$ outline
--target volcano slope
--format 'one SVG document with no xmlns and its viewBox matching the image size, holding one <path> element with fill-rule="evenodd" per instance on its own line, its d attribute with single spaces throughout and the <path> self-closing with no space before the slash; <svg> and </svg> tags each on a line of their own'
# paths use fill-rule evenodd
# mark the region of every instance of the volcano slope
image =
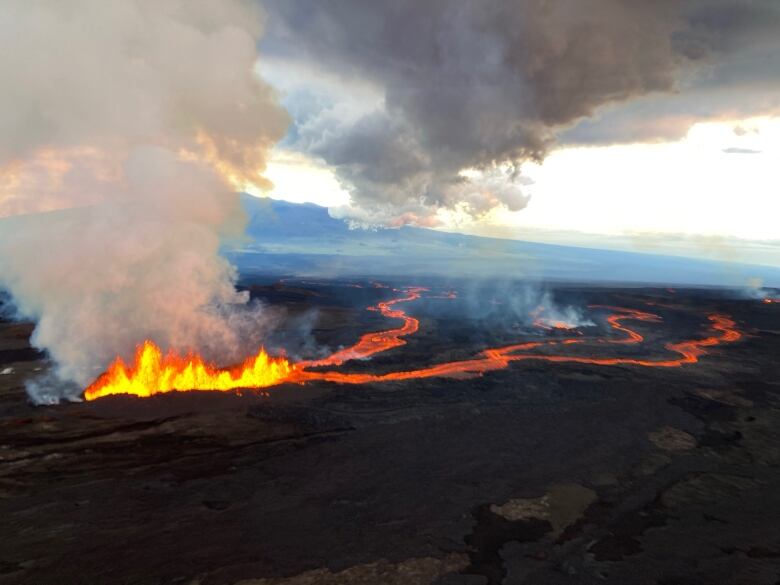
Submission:
<svg viewBox="0 0 780 585">
<path fill-rule="evenodd" d="M 144 398 L 119 395 L 81 403 L 34 407 L 27 404 L 23 381 L 50 366 L 28 344 L 30 325 L 1 322 L 0 330 L 0 583 L 59 584 L 163 584 L 524 583 L 775 584 L 780 574 L 780 394 L 780 305 L 737 299 L 718 291 L 560 287 L 553 292 L 560 305 L 576 305 L 593 324 L 574 331 L 536 327 L 518 310 L 510 311 L 512 288 L 484 293 L 457 282 L 387 283 L 387 288 L 368 282 L 245 282 L 252 295 L 288 307 L 290 327 L 269 340 L 308 360 L 307 371 L 375 377 L 357 384 L 314 379 L 253 391 L 175 392 Z M 525 356 L 484 372 L 462 367 L 440 375 L 387 380 L 391 373 L 429 371 L 432 366 L 484 359 L 491 349 L 523 345 L 505 355 Z M 341 360 L 365 333 L 401 329 L 403 342 L 362 360 Z M 370 307 L 407 295 L 411 286 L 424 287 L 419 299 L 390 306 L 419 322 L 416 328 Z M 682 356 L 670 348 L 715 337 L 720 341 L 702 347 L 696 363 L 659 366 Z M 728 318 L 735 334 L 717 330 L 712 314 Z M 656 316 L 611 322 L 619 310 Z M 299 324 L 313 307 L 317 312 L 305 337 Z"/>
</svg>

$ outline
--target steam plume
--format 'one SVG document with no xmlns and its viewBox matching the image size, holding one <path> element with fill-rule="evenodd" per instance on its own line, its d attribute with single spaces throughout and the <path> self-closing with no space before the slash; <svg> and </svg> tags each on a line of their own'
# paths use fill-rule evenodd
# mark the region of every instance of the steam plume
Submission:
<svg viewBox="0 0 780 585">
<path fill-rule="evenodd" d="M 262 14 L 245 2 L 111 0 L 102 1 L 12 0 L 3 4 L 4 24 L 0 26 L 0 152 L 0 216 L 7 216 L 0 232 L 0 287 L 9 290 L 21 314 L 38 321 L 32 342 L 52 355 L 59 380 L 85 385 L 117 354 L 130 358 L 134 345 L 145 338 L 180 351 L 196 349 L 224 359 L 245 339 L 262 331 L 269 318 L 234 289 L 235 270 L 217 254 L 221 238 L 241 233 L 243 219 L 235 189 L 249 183 L 261 184 L 267 149 L 283 135 L 288 121 L 272 90 L 255 75 L 256 45 L 263 28 Z M 72 392 L 54 388 L 42 399 L 53 400 Z"/>
</svg>

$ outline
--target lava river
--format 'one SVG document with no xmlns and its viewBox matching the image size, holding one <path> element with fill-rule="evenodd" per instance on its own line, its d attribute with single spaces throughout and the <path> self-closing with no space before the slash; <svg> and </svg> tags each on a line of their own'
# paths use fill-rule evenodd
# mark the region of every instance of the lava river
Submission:
<svg viewBox="0 0 780 585">
<path fill-rule="evenodd" d="M 640 344 L 645 340 L 640 333 L 626 325 L 626 321 L 661 322 L 659 315 L 634 309 L 593 305 L 589 308 L 610 311 L 606 321 L 620 337 L 595 339 L 581 337 L 581 331 L 573 330 L 579 336 L 527 342 L 487 349 L 470 359 L 435 364 L 425 367 L 381 374 L 353 373 L 318 369 L 339 366 L 350 360 L 363 359 L 405 344 L 405 338 L 418 332 L 419 320 L 407 314 L 396 305 L 418 299 L 428 290 L 419 286 L 401 290 L 401 296 L 373 305 L 369 310 L 378 311 L 385 317 L 403 321 L 400 327 L 365 334 L 353 345 L 318 360 L 293 362 L 283 357 L 271 357 L 263 350 L 237 366 L 221 368 L 206 363 L 197 355 L 165 354 L 149 340 L 137 349 L 133 365 L 128 365 L 120 357 L 83 393 L 87 401 L 118 393 L 144 396 L 173 391 L 204 390 L 229 390 L 245 388 L 263 388 L 284 383 L 304 383 L 312 381 L 325 381 L 343 384 L 358 384 L 439 377 L 468 376 L 506 368 L 513 362 L 531 360 L 559 363 L 577 363 L 603 366 L 676 367 L 697 362 L 711 347 L 739 340 L 742 335 L 729 315 L 712 313 L 708 315 L 712 336 L 665 344 L 671 356 L 654 359 L 641 359 L 626 357 L 596 357 L 559 353 L 558 348 L 580 344 Z M 453 292 L 436 298 L 455 298 Z"/>
</svg>

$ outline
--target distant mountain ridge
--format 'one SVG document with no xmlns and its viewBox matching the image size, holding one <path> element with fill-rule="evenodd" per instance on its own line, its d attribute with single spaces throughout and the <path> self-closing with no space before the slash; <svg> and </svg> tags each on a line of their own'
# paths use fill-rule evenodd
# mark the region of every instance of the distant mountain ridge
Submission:
<svg viewBox="0 0 780 585">
<path fill-rule="evenodd" d="M 745 286 L 749 279 L 762 279 L 767 286 L 780 286 L 780 268 L 669 256 L 481 237 L 407 226 L 396 229 L 368 230 L 352 229 L 343 221 L 332 218 L 324 207 L 242 195 L 242 202 L 249 218 L 245 241 L 231 244 L 226 253 L 243 273 L 269 273 L 330 276 L 369 275 L 405 276 L 422 275 L 434 276 L 522 278 L 595 282 L 649 283 L 708 286 Z"/>
<path fill-rule="evenodd" d="M 626 284 L 717 286 L 745 288 L 750 281 L 760 280 L 767 287 L 780 287 L 780 268 L 700 259 L 482 237 L 407 226 L 396 229 L 363 230 L 350 228 L 344 221 L 332 218 L 324 207 L 242 195 L 241 200 L 249 219 L 243 240 L 223 243 L 223 254 L 235 264 L 242 275 L 288 275 L 328 277 L 351 276 L 495 278 Z M 67 210 L 0 218 L 0 234 L 13 238 L 15 232 L 50 222 L 70 221 L 73 217 L 88 212 L 89 208 Z"/>
</svg>

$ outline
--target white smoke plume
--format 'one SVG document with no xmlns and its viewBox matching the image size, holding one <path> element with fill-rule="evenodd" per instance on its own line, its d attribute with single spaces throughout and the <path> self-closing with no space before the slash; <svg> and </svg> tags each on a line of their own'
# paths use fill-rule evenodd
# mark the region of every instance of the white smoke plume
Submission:
<svg viewBox="0 0 780 585">
<path fill-rule="evenodd" d="M 555 302 L 552 294 L 548 291 L 538 292 L 538 301 L 536 305 L 529 313 L 532 325 L 544 329 L 571 329 L 583 327 L 593 326 L 594 322 L 584 317 L 582 308 L 572 305 L 561 305 Z"/>
<path fill-rule="evenodd" d="M 58 382 L 36 398 L 47 401 L 74 397 L 73 383 L 84 387 L 118 354 L 130 359 L 136 344 L 148 337 L 166 349 L 198 350 L 215 359 L 233 359 L 257 348 L 241 344 L 256 342 L 271 318 L 234 289 L 236 272 L 218 253 L 221 238 L 242 234 L 243 218 L 236 189 L 250 183 L 262 186 L 266 152 L 284 134 L 288 120 L 272 89 L 254 73 L 264 16 L 254 5 L 240 1 L 140 0 L 10 0 L 3 3 L 0 28 L 0 214 L 0 287 L 9 291 L 20 313 L 38 322 L 31 341 L 54 359 Z"/>
<path fill-rule="evenodd" d="M 538 330 L 558 328 L 571 329 L 595 325 L 586 315 L 586 309 L 579 303 L 574 304 L 556 298 L 556 294 L 539 283 L 529 282 L 520 282 L 504 279 L 490 279 L 482 280 L 474 279 L 459 297 L 468 306 L 468 314 L 476 319 L 489 321 L 492 328 L 503 327 L 513 330 L 518 328 Z"/>
</svg>

